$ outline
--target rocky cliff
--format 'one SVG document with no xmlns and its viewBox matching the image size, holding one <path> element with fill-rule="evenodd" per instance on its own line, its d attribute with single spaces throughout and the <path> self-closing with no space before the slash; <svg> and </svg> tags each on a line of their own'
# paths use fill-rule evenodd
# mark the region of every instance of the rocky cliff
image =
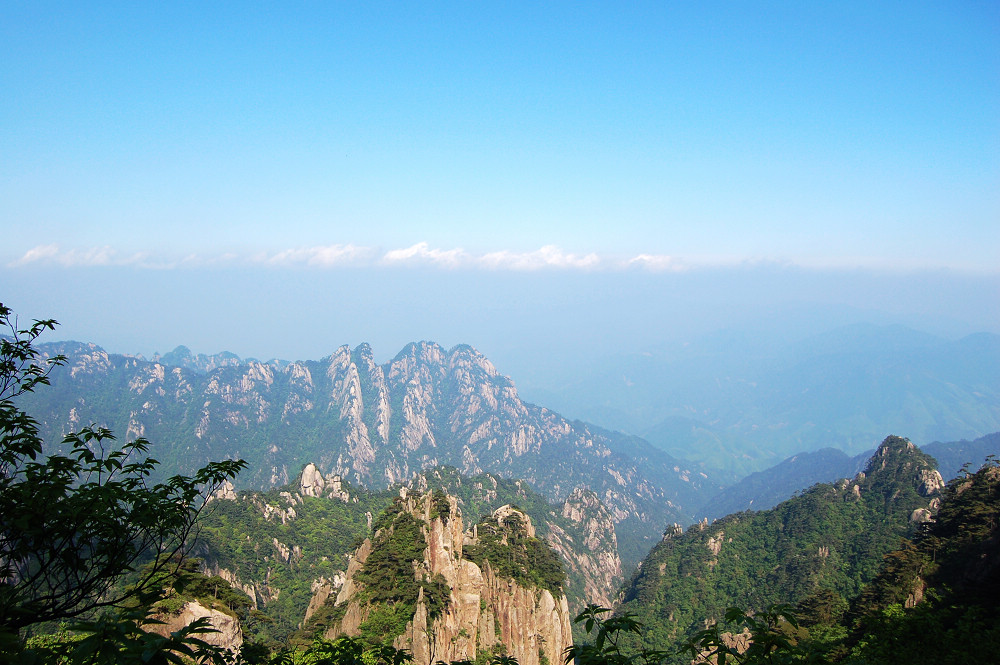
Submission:
<svg viewBox="0 0 1000 665">
<path fill-rule="evenodd" d="M 551 521 L 545 522 L 548 528 L 547 541 L 566 563 L 571 577 L 582 581 L 583 589 L 579 601 L 575 603 L 574 612 L 578 613 L 587 604 L 592 603 L 611 608 L 617 601 L 618 592 L 624 579 L 621 560 L 618 554 L 617 540 L 612 517 L 594 492 L 579 488 L 572 492 L 563 504 L 561 514 L 577 529 L 566 529 Z"/>
<path fill-rule="evenodd" d="M 314 464 L 308 464 L 293 483 L 267 492 L 236 491 L 228 484 L 214 494 L 202 522 L 198 552 L 208 573 L 219 576 L 251 597 L 252 607 L 268 616 L 269 621 L 254 626 L 254 639 L 286 640 L 304 617 L 307 623 L 335 598 L 347 579 L 348 555 L 352 553 L 358 540 L 371 535 L 374 518 L 392 501 L 392 495 L 350 486 L 338 476 L 323 476 Z M 449 466 L 425 471 L 407 485 L 407 491 L 421 495 L 442 491 L 452 496 L 463 515 L 489 515 L 505 504 L 516 504 L 530 519 L 534 534 L 556 553 L 567 576 L 562 588 L 573 616 L 589 602 L 610 606 L 623 580 L 614 521 L 595 493 L 584 489 L 575 489 L 565 501 L 554 505 L 523 481 L 505 479 L 489 473 L 467 479 Z"/>
<path fill-rule="evenodd" d="M 488 472 L 471 478 L 460 475 L 454 468 L 440 467 L 421 473 L 409 486 L 423 492 L 436 488 L 456 497 L 460 508 L 465 514 L 480 515 L 490 513 L 503 504 L 515 504 L 531 518 L 538 535 L 560 556 L 567 573 L 565 589 L 572 615 L 578 614 L 589 602 L 611 607 L 615 601 L 616 595 L 624 580 L 622 563 L 619 554 L 615 520 L 595 492 L 584 488 L 575 488 L 565 501 L 555 504 L 533 490 L 529 484 L 520 480 L 509 480 Z"/>
<path fill-rule="evenodd" d="M 395 510 L 370 539 L 366 539 L 354 554 L 347 572 L 347 580 L 337 596 L 332 615 L 335 621 L 324 631 L 327 638 L 342 634 L 377 640 L 385 637 L 388 616 L 400 616 L 400 608 L 406 608 L 392 646 L 410 650 L 417 665 L 429 665 L 438 661 L 472 660 L 480 653 L 509 653 L 524 665 L 561 662 L 563 652 L 572 642 L 568 604 L 560 586 L 534 569 L 531 555 L 519 564 L 518 552 L 540 546 L 529 516 L 507 505 L 495 510 L 491 518 L 466 531 L 456 497 L 431 492 L 418 496 L 403 490 Z M 395 563 L 389 550 L 408 546 L 419 532 L 419 558 L 405 562 L 400 570 L 409 572 L 410 580 L 393 577 Z M 493 560 L 500 551 L 505 561 Z M 413 592 L 405 598 L 407 585 Z"/>
</svg>

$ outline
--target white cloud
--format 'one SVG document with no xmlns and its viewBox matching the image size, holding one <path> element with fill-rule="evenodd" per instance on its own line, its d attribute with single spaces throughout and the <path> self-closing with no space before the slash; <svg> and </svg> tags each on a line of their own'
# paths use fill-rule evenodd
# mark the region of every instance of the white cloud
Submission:
<svg viewBox="0 0 1000 665">
<path fill-rule="evenodd" d="M 431 249 L 427 242 L 421 242 L 406 248 L 390 250 L 383 255 L 381 262 L 386 265 L 401 264 L 429 264 L 449 268 L 457 268 L 468 264 L 470 257 L 463 249 L 457 248 L 449 250 Z"/>
<path fill-rule="evenodd" d="M 374 257 L 374 249 L 348 244 L 344 245 L 334 244 L 333 245 L 302 248 L 284 250 L 270 256 L 264 255 L 258 257 L 259 262 L 276 266 L 286 266 L 303 265 L 324 268 L 367 263 Z"/>
<path fill-rule="evenodd" d="M 653 272 L 677 272 L 685 270 L 685 266 L 675 257 L 668 255 L 640 254 L 626 261 L 626 267 L 638 267 Z"/>
<path fill-rule="evenodd" d="M 84 267 L 122 265 L 141 265 L 145 267 L 160 267 L 152 263 L 147 263 L 147 255 L 143 253 L 137 253 L 129 255 L 121 255 L 114 249 L 108 246 L 83 249 L 75 249 L 63 250 L 58 245 L 50 244 L 37 246 L 29 250 L 20 258 L 8 265 L 12 267 L 27 265 L 34 263 L 53 263 L 66 267 Z"/>
<path fill-rule="evenodd" d="M 29 250 L 19 259 L 11 263 L 10 266 L 26 265 L 31 263 L 42 262 L 49 260 L 56 260 L 60 252 L 58 245 L 51 244 L 49 245 L 40 245 Z"/>
<path fill-rule="evenodd" d="M 504 250 L 485 254 L 477 259 L 477 265 L 495 270 L 509 270 L 526 271 L 537 270 L 546 268 L 591 270 L 600 266 L 602 262 L 599 256 L 595 253 L 590 253 L 582 256 L 564 252 L 554 245 L 547 245 L 533 252 L 519 253 Z"/>
<path fill-rule="evenodd" d="M 110 246 L 65 249 L 55 244 L 37 245 L 7 266 L 52 265 L 70 268 L 104 266 L 128 266 L 140 269 L 177 269 L 258 267 L 264 269 L 312 268 L 320 270 L 338 268 L 405 268 L 428 267 L 432 268 L 498 271 L 607 271 L 640 270 L 654 273 L 687 271 L 705 268 L 746 266 L 748 261 L 730 257 L 688 257 L 684 259 L 665 254 L 640 253 L 629 258 L 592 252 L 584 254 L 567 252 L 555 245 L 547 245 L 532 251 L 521 252 L 506 250 L 472 253 L 462 248 L 445 249 L 433 247 L 427 242 L 419 242 L 411 246 L 386 250 L 347 243 L 251 252 L 226 251 L 213 254 L 187 253 L 174 256 L 149 252 L 123 253 Z M 786 260 L 787 265 L 800 265 Z"/>
</svg>

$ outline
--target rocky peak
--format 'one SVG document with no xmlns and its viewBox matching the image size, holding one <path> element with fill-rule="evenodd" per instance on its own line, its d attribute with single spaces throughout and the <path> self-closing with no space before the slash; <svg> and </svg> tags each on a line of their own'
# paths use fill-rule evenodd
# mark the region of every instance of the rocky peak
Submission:
<svg viewBox="0 0 1000 665">
<path fill-rule="evenodd" d="M 945 483 L 936 468 L 936 463 L 933 458 L 924 453 L 907 439 L 896 436 L 889 436 L 882 443 L 869 460 L 864 471 L 856 476 L 853 483 L 858 494 L 868 491 L 885 494 L 888 500 L 896 500 L 900 495 L 900 488 L 907 488 L 923 497 L 931 497 L 940 493 Z"/>
<path fill-rule="evenodd" d="M 468 369 L 475 369 L 485 373 L 488 377 L 493 378 L 500 376 L 494 365 L 480 352 L 471 346 L 463 344 L 452 348 L 449 352 L 449 367 L 453 369 L 458 367 L 462 367 Z"/>
<path fill-rule="evenodd" d="M 866 465 L 864 472 L 866 476 L 886 469 L 898 460 L 908 458 L 918 450 L 915 445 L 906 438 L 890 435 L 880 444 Z"/>
<path fill-rule="evenodd" d="M 377 365 L 374 359 L 374 354 L 370 345 L 366 342 L 358 345 L 351 354 L 352 361 L 361 368 L 369 372 L 371 372 Z"/>
<path fill-rule="evenodd" d="M 684 531 L 682 526 L 678 523 L 674 523 L 666 529 L 663 534 L 662 540 L 667 540 L 678 537 L 683 535 Z"/>
<path fill-rule="evenodd" d="M 440 372 L 445 363 L 445 350 L 437 343 L 426 341 L 411 343 L 404 347 L 390 363 L 392 369 L 391 376 L 412 376 L 422 369 L 434 368 Z"/>
<path fill-rule="evenodd" d="M 287 492 L 281 492 L 281 496 L 286 497 L 290 503 L 302 503 L 302 496 L 336 498 L 346 502 L 351 500 L 351 495 L 345 488 L 341 476 L 334 474 L 325 477 L 315 464 L 311 462 L 304 467 L 299 477 L 296 496 Z M 357 502 L 356 496 L 353 501 Z"/>
<path fill-rule="evenodd" d="M 299 488 L 300 495 L 306 496 L 317 497 L 322 496 L 326 483 L 325 479 L 313 463 L 308 463 L 304 469 L 300 477 Z"/>
<path fill-rule="evenodd" d="M 209 500 L 237 500 L 237 496 L 234 485 L 227 479 L 222 482 L 209 498 Z"/>
</svg>

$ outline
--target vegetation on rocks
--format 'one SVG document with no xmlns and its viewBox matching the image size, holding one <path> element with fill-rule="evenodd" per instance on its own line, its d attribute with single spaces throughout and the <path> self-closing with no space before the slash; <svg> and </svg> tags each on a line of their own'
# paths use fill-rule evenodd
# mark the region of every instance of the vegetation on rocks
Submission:
<svg viewBox="0 0 1000 665">
<path fill-rule="evenodd" d="M 872 458 L 863 474 L 851 481 L 817 485 L 768 511 L 741 513 L 692 527 L 685 533 L 668 531 L 661 543 L 651 552 L 626 589 L 623 611 L 633 612 L 644 625 L 640 641 L 649 648 L 661 649 L 690 636 L 705 621 L 720 621 L 728 607 L 739 606 L 755 612 L 779 603 L 797 604 L 824 590 L 844 599 L 855 597 L 878 572 L 882 557 L 917 526 L 910 520 L 915 510 L 927 507 L 932 499 L 919 491 L 930 491 L 924 479 L 934 479 L 933 461 L 901 437 L 888 437 Z"/>
<path fill-rule="evenodd" d="M 528 534 L 520 512 L 514 512 L 500 520 L 492 516 L 484 518 L 477 525 L 479 543 L 465 547 L 465 557 L 482 567 L 487 560 L 495 572 L 501 576 L 511 578 L 523 586 L 547 589 L 556 597 L 561 596 L 566 576 L 558 556 L 541 540 Z"/>
<path fill-rule="evenodd" d="M 423 533 L 426 524 L 401 508 L 402 499 L 397 499 L 392 506 L 383 513 L 372 542 L 372 550 L 355 580 L 361 584 L 359 600 L 371 608 L 366 619 L 360 624 L 361 638 L 365 644 L 391 646 L 393 639 L 402 633 L 406 625 L 413 617 L 418 599 L 423 597 L 430 619 L 438 617 L 448 606 L 450 589 L 441 576 L 425 576 L 421 579 L 415 578 L 415 563 L 423 560 L 427 543 Z"/>
</svg>

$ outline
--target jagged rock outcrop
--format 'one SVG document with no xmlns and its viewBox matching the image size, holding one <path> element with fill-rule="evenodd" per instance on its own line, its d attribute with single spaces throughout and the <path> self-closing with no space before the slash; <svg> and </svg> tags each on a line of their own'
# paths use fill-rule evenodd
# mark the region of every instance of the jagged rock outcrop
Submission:
<svg viewBox="0 0 1000 665">
<path fill-rule="evenodd" d="M 617 601 L 617 592 L 624 580 L 613 517 L 594 492 L 581 488 L 576 488 L 563 503 L 561 514 L 576 527 L 575 537 L 580 541 L 575 543 L 574 534 L 551 521 L 547 522 L 548 532 L 545 539 L 569 568 L 570 575 L 583 580 L 583 593 L 572 609 L 577 614 L 587 603 L 595 603 L 609 608 Z"/>
<path fill-rule="evenodd" d="M 442 581 L 447 590 L 447 601 L 435 604 L 425 592 L 429 587 L 421 587 L 413 605 L 413 615 L 393 644 L 412 652 L 416 665 L 429 665 L 438 661 L 473 660 L 479 652 L 489 652 L 498 644 L 524 665 L 539 665 L 543 657 L 550 663 L 561 662 L 563 651 L 572 641 L 568 604 L 564 594 L 513 579 L 498 572 L 487 558 L 478 564 L 467 556 L 467 550 L 481 544 L 477 526 L 466 532 L 456 497 L 437 494 L 414 495 L 402 490 L 399 511 L 418 520 L 426 546 L 411 568 L 415 581 Z M 341 618 L 325 632 L 327 638 L 341 634 L 358 635 L 370 615 L 377 610 L 364 581 L 365 565 L 372 560 L 374 547 L 387 546 L 386 530 L 395 529 L 400 523 L 398 519 L 385 525 L 370 539 L 366 539 L 353 556 L 336 602 Z M 519 528 L 517 538 L 534 539 L 534 528 L 526 514 L 505 505 L 493 513 L 494 523 Z"/>
<path fill-rule="evenodd" d="M 216 609 L 207 608 L 197 601 L 186 602 L 178 613 L 160 614 L 153 617 L 164 623 L 150 624 L 144 628 L 150 632 L 165 636 L 186 626 L 198 619 L 207 618 L 211 627 L 218 632 L 211 632 L 198 635 L 198 637 L 208 643 L 237 653 L 243 643 L 243 632 L 239 621 L 236 617 Z"/>
<path fill-rule="evenodd" d="M 235 500 L 238 498 L 234 486 L 231 481 L 227 479 L 210 495 L 209 500 Z"/>
<path fill-rule="evenodd" d="M 345 502 L 351 499 L 349 492 L 343 486 L 343 481 L 339 475 L 323 476 L 314 463 L 310 462 L 304 468 L 299 480 L 299 496 L 319 497 L 324 496 L 337 498 Z"/>
</svg>

